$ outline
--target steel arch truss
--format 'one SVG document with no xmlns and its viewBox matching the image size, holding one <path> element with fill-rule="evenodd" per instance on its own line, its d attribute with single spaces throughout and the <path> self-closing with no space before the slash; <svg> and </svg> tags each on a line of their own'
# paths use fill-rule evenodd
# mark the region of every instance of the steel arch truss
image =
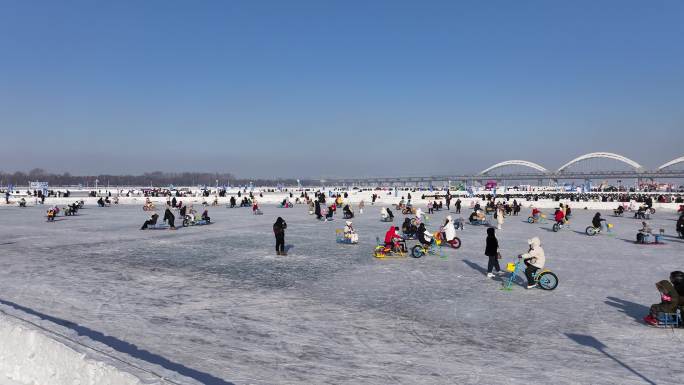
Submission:
<svg viewBox="0 0 684 385">
<path fill-rule="evenodd" d="M 683 156 L 670 161 L 664 164 L 657 168 L 657 171 L 661 171 L 663 169 L 679 163 L 684 163 L 684 156 Z"/>
<path fill-rule="evenodd" d="M 562 166 L 557 170 L 558 174 L 562 172 L 570 166 L 582 161 L 590 159 L 602 158 L 607 159 L 616 160 L 627 164 L 636 170 L 642 170 L 643 168 L 640 164 L 628 158 L 618 154 L 605 152 L 596 152 L 592 153 L 589 153 L 578 157 L 568 162 Z"/>
<path fill-rule="evenodd" d="M 522 160 L 509 160 L 495 164 L 479 173 L 481 175 L 485 174 L 495 169 L 507 166 L 515 165 L 520 166 L 528 167 L 534 169 L 543 173 L 548 173 L 548 170 L 540 165 L 533 162 L 526 161 Z"/>
</svg>

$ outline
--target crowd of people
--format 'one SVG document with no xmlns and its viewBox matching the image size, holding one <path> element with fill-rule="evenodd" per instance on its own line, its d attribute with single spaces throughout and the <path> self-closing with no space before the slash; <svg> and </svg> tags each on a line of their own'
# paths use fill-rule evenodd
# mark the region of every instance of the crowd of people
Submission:
<svg viewBox="0 0 684 385">
<path fill-rule="evenodd" d="M 451 243 L 456 239 L 457 229 L 463 229 L 464 219 L 447 214 L 444 221 L 434 232 L 429 230 L 429 217 L 442 209 L 460 214 L 463 207 L 461 199 L 448 194 L 441 198 L 429 199 L 424 208 L 417 207 L 409 193 L 406 198 L 402 196 L 397 205 L 392 207 L 384 206 L 380 209 L 380 221 L 393 222 L 385 232 L 384 247 L 398 253 L 407 253 L 407 241 L 413 240 L 427 248 L 432 247 L 439 242 Z M 501 273 L 500 259 L 501 255 L 497 231 L 504 231 L 506 217 L 519 215 L 522 205 L 515 195 L 495 197 L 487 196 L 483 204 L 475 203 L 471 206 L 472 210 L 468 219 L 472 224 L 487 224 L 484 255 L 488 258 L 486 276 L 493 279 Z M 359 235 L 352 220 L 357 214 L 345 194 L 327 195 L 316 191 L 311 198 L 305 191 L 294 202 L 308 205 L 309 213 L 322 221 L 330 221 L 340 211 L 345 220 L 341 233 L 344 240 L 351 244 L 359 243 Z M 644 321 L 650 324 L 657 324 L 659 313 L 672 313 L 683 305 L 682 284 L 684 273 L 675 270 L 668 280 L 659 281 L 656 286 L 662 297 L 661 303 L 652 305 Z M 648 221 L 654 201 L 650 195 L 626 195 L 618 196 L 621 203 L 612 213 L 621 216 L 627 211 L 634 211 L 634 218 L 641 221 L 636 236 L 636 243 L 648 243 L 654 232 Z M 181 201 L 182 197 L 168 196 L 162 220 L 169 229 L 176 229 L 176 214 L 185 221 L 210 223 L 211 219 L 206 208 L 201 213 L 195 210 L 192 205 Z M 527 289 L 537 287 L 536 274 L 545 267 L 547 260 L 540 237 L 532 237 L 527 242 L 529 247 L 519 257 L 527 283 Z M 276 253 L 279 257 L 287 255 L 285 240 L 286 222 L 280 215 L 273 225 Z M 253 212 L 261 211 L 256 197 L 252 192 L 243 196 L 230 196 L 228 207 L 251 207 Z M 559 202 L 552 215 L 554 224 L 566 225 L 573 214 L 569 205 Z M 147 198 L 144 207 L 154 212 L 144 222 L 140 229 L 157 228 L 160 217 L 154 210 L 154 204 Z M 606 219 L 597 211 L 591 219 L 591 226 L 597 229 L 605 228 Z M 684 206 L 682 206 L 676 224 L 676 232 L 684 239 Z M 96 203 L 102 207 L 118 203 L 118 197 L 100 196 Z M 83 205 L 82 201 L 68 205 L 63 208 L 66 215 L 75 214 Z M 395 215 L 394 209 L 406 215 L 400 227 L 394 225 Z M 287 208 L 294 206 L 292 192 L 289 197 L 280 202 L 280 207 Z M 539 208 L 532 206 L 531 218 L 538 221 L 543 214 Z M 61 210 L 57 207 L 51 207 L 48 211 L 48 220 L 52 221 Z M 362 215 L 365 205 L 361 200 L 356 206 L 358 213 Z M 534 201 L 545 196 L 523 196 L 524 199 Z M 370 204 L 376 204 L 380 196 L 373 193 Z M 562 199 L 567 198 L 562 194 L 553 194 L 550 199 Z M 582 195 L 572 194 L 571 202 L 582 199 Z M 21 207 L 26 207 L 26 201 L 23 197 L 18 202 Z M 606 201 L 614 200 L 614 195 L 606 195 Z M 42 196 L 36 191 L 37 198 Z"/>
</svg>

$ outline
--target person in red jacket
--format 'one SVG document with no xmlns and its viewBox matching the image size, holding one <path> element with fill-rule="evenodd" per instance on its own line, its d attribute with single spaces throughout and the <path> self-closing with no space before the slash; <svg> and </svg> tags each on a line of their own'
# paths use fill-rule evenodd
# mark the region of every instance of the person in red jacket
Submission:
<svg viewBox="0 0 684 385">
<path fill-rule="evenodd" d="M 400 227 L 390 226 L 389 230 L 386 232 L 385 239 L 385 247 L 391 247 L 393 251 L 397 251 L 401 250 L 402 252 L 406 252 L 405 242 L 404 238 L 396 232 L 400 229 L 398 228 Z"/>
<path fill-rule="evenodd" d="M 554 218 L 557 224 L 562 225 L 564 224 L 565 215 L 561 209 L 559 208 L 555 210 L 554 217 Z"/>
<path fill-rule="evenodd" d="M 536 220 L 538 220 L 540 216 L 541 212 L 538 208 L 534 207 L 532 209 L 532 217 Z"/>
</svg>

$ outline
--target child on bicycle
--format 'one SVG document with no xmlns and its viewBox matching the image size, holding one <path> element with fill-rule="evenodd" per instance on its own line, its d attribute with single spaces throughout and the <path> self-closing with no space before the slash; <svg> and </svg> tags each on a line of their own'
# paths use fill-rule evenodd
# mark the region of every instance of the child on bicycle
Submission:
<svg viewBox="0 0 684 385">
<path fill-rule="evenodd" d="M 545 261 L 545 254 L 543 249 L 541 246 L 541 242 L 538 237 L 534 237 L 528 240 L 529 249 L 527 253 L 518 256 L 518 258 L 522 259 L 526 266 L 525 273 L 528 282 L 527 289 L 535 288 L 537 284 L 534 277 L 536 272 L 544 267 Z"/>
<path fill-rule="evenodd" d="M 531 215 L 532 217 L 535 221 L 539 219 L 541 214 L 541 212 L 538 208 L 534 207 L 533 206 Z"/>
<path fill-rule="evenodd" d="M 606 220 L 602 218 L 600 212 L 597 212 L 593 218 L 592 221 L 592 226 L 597 229 L 602 229 L 602 223 L 600 222 L 605 222 Z"/>
<path fill-rule="evenodd" d="M 554 215 L 554 219 L 559 226 L 562 226 L 565 222 L 565 215 L 561 209 L 559 208 L 555 211 Z"/>
</svg>

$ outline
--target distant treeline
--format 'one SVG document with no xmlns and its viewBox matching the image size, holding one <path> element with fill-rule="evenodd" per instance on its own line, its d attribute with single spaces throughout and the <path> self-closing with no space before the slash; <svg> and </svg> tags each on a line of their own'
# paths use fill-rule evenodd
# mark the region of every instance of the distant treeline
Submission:
<svg viewBox="0 0 684 385">
<path fill-rule="evenodd" d="M 26 173 L 22 172 L 6 173 L 0 171 L 0 187 L 5 187 L 10 184 L 16 186 L 28 186 L 29 182 L 48 182 L 50 187 L 69 186 L 95 186 L 97 180 L 98 187 L 135 186 L 146 186 L 165 187 L 170 185 L 179 186 L 196 186 L 200 185 L 215 186 L 218 181 L 218 186 L 245 186 L 251 183 L 255 186 L 275 186 L 281 184 L 287 186 L 297 186 L 297 179 L 280 179 L 276 180 L 262 179 L 251 179 L 237 178 L 229 173 L 188 172 L 174 173 L 156 171 L 137 175 L 112 175 L 78 176 L 67 173 L 59 174 L 49 173 L 42 169 L 37 168 Z M 310 180 L 301 180 L 302 185 L 317 185 L 316 181 Z"/>
</svg>

